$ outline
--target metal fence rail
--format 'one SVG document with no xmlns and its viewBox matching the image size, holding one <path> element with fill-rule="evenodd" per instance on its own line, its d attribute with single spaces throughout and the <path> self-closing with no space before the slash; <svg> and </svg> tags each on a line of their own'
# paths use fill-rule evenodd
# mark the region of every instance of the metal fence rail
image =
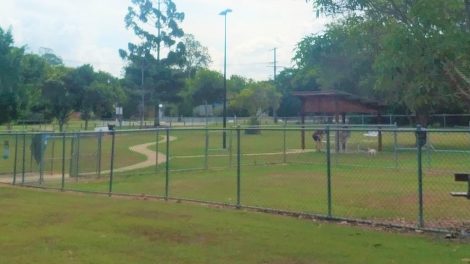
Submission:
<svg viewBox="0 0 470 264">
<path fill-rule="evenodd" d="M 281 126 L 265 128 L 241 127 L 224 130 L 217 128 L 172 128 L 99 132 L 54 133 L 47 132 L 29 133 L 0 133 L 4 156 L 0 162 L 0 183 L 84 192 L 154 196 L 166 199 L 178 199 L 230 205 L 237 207 L 255 208 L 318 216 L 330 219 L 343 219 L 405 227 L 450 230 L 468 230 L 470 226 L 470 197 L 467 183 L 454 181 L 454 174 L 470 173 L 470 130 L 426 130 L 419 127 L 415 129 L 401 129 L 391 126 L 319 126 L 291 127 Z M 223 134 L 227 136 L 228 147 L 222 148 Z M 321 139 L 314 142 L 312 134 L 319 131 Z M 302 150 L 301 135 L 306 137 L 306 147 Z M 459 197 L 451 196 L 452 191 L 466 194 Z"/>
</svg>

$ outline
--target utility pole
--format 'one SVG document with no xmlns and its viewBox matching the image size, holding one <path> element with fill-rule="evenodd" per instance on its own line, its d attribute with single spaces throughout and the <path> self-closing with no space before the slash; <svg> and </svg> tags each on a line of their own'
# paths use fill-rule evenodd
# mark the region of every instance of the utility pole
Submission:
<svg viewBox="0 0 470 264">
<path fill-rule="evenodd" d="M 277 72 L 277 48 L 275 48 L 273 49 L 274 53 L 274 73 L 273 78 L 274 82 L 276 82 Z"/>
<path fill-rule="evenodd" d="M 273 53 L 273 61 L 271 62 L 269 62 L 269 66 L 267 67 L 273 68 L 273 81 L 275 82 L 277 78 L 277 70 L 278 68 L 282 68 L 284 66 L 279 66 L 278 63 L 277 56 L 277 52 L 278 48 L 274 48 L 272 49 Z"/>
<path fill-rule="evenodd" d="M 274 48 L 273 51 L 273 71 L 274 69 L 273 78 L 273 84 L 276 85 L 277 71 L 277 48 Z M 276 111 L 273 107 L 273 117 L 274 123 L 277 123 L 278 121 L 276 113 Z"/>
<path fill-rule="evenodd" d="M 161 42 L 161 7 L 161 0 L 158 0 L 158 9 L 159 13 L 157 25 L 157 32 L 158 30 L 157 37 L 158 41 L 157 46 L 157 62 L 161 61 L 160 60 L 160 56 Z"/>
</svg>

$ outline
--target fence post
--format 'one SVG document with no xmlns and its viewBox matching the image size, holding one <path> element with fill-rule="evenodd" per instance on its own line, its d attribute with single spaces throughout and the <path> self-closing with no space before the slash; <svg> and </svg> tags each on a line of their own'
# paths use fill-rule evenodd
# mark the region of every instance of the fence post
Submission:
<svg viewBox="0 0 470 264">
<path fill-rule="evenodd" d="M 13 185 L 16 185 L 16 181 L 17 167 L 17 160 L 18 144 L 18 134 L 15 134 L 15 152 L 14 157 L 13 180 Z"/>
<path fill-rule="evenodd" d="M 332 216 L 332 191 L 331 170 L 331 152 L 330 131 L 330 127 L 328 126 L 327 125 L 326 130 L 327 145 L 326 148 L 327 168 L 327 192 L 328 212 L 328 217 L 331 218 Z"/>
<path fill-rule="evenodd" d="M 431 140 L 430 133 L 427 133 L 427 138 L 425 147 L 426 153 L 426 158 L 427 168 L 430 169 L 431 169 L 432 163 L 432 147 L 431 149 L 432 144 Z"/>
<path fill-rule="evenodd" d="M 397 128 L 395 128 L 393 134 L 394 132 L 394 138 L 393 136 L 394 144 L 394 155 L 395 165 L 395 169 L 398 169 L 398 151 L 397 146 L 398 142 L 396 141 L 398 141 L 397 136 Z"/>
<path fill-rule="evenodd" d="M 240 208 L 241 206 L 241 150 L 240 145 L 241 147 L 240 127 L 237 127 L 237 208 Z"/>
<path fill-rule="evenodd" d="M 156 158 L 155 173 L 159 172 L 158 171 L 159 163 L 159 140 L 160 142 L 159 137 L 159 129 L 157 126 L 156 135 Z"/>
<path fill-rule="evenodd" d="M 22 177 L 21 184 L 24 184 L 25 178 L 25 166 L 26 150 L 26 132 L 23 133 L 23 137 L 22 160 Z"/>
<path fill-rule="evenodd" d="M 229 147 L 228 145 L 229 153 L 229 168 L 233 167 L 232 166 L 232 157 L 233 153 L 232 155 L 233 147 L 233 130 L 231 130 L 233 129 L 229 130 Z"/>
<path fill-rule="evenodd" d="M 102 133 L 101 129 L 98 133 L 98 142 L 97 165 L 97 175 L 100 179 L 101 175 L 101 167 L 102 149 Z"/>
<path fill-rule="evenodd" d="M 286 143 L 286 134 L 287 124 L 287 120 L 284 121 L 283 138 L 283 162 L 284 164 L 287 163 L 287 159 L 286 146 L 287 148 Z"/>
<path fill-rule="evenodd" d="M 44 156 L 45 152 L 44 143 L 44 134 L 40 134 L 40 142 L 39 149 L 40 153 L 39 170 L 39 184 L 42 185 L 44 180 Z"/>
<path fill-rule="evenodd" d="M 205 144 L 204 161 L 204 169 L 207 170 L 208 168 L 208 156 L 209 140 L 209 131 L 207 126 L 206 124 L 205 133 Z"/>
<path fill-rule="evenodd" d="M 76 173 L 75 171 L 76 175 L 76 179 L 78 182 L 78 178 L 80 173 L 79 169 L 80 169 L 79 165 L 80 155 L 80 143 L 81 133 L 79 130 L 78 134 L 77 143 L 77 147 L 76 164 Z"/>
<path fill-rule="evenodd" d="M 168 128 L 167 127 L 166 134 L 166 156 L 165 175 L 165 200 L 168 200 L 169 196 L 169 153 L 170 143 L 169 145 L 170 139 L 169 134 L 170 129 Z"/>
<path fill-rule="evenodd" d="M 62 172 L 61 187 L 61 191 L 64 191 L 65 183 L 65 152 L 66 146 L 65 148 L 66 142 L 66 135 L 64 132 L 62 135 Z"/>
<path fill-rule="evenodd" d="M 382 152 L 383 150 L 383 141 L 382 128 L 380 127 L 378 127 L 378 146 L 377 150 L 378 152 Z"/>
<path fill-rule="evenodd" d="M 32 172 L 33 156 L 33 151 L 30 151 L 30 157 L 29 168 L 29 172 Z M 30 145 L 31 143 L 32 145 L 32 139 L 33 135 L 30 135 L 31 139 Z"/>
<path fill-rule="evenodd" d="M 73 134 L 71 140 L 71 147 L 70 154 L 69 171 L 69 176 L 72 177 L 74 176 L 73 170 L 74 164 L 73 165 L 74 159 L 74 155 L 75 135 L 77 134 Z"/>
<path fill-rule="evenodd" d="M 421 228 L 424 226 L 423 202 L 423 183 L 422 162 L 422 146 L 424 145 L 423 136 L 424 138 L 426 132 L 419 125 L 417 126 L 416 135 L 417 154 L 418 170 L 418 205 L 419 209 L 418 216 L 418 227 Z"/>
<path fill-rule="evenodd" d="M 55 174 L 54 173 L 54 164 L 55 148 L 55 139 L 53 138 L 52 142 L 51 157 L 51 175 Z"/>
<path fill-rule="evenodd" d="M 111 155 L 110 175 L 109 186 L 109 194 L 108 194 L 111 198 L 112 193 L 113 179 L 114 167 L 114 163 L 115 145 L 115 131 L 111 131 L 112 135 Z"/>
</svg>

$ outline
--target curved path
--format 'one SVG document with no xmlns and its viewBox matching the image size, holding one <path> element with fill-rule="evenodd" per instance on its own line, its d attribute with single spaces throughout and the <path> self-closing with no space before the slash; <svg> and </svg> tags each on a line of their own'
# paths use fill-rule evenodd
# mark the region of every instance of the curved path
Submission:
<svg viewBox="0 0 470 264">
<path fill-rule="evenodd" d="M 124 167 L 117 168 L 112 171 L 115 172 L 125 172 L 155 166 L 157 159 L 159 164 L 166 163 L 166 155 L 158 152 L 158 160 L 157 157 L 157 152 L 149 149 L 147 149 L 151 146 L 156 145 L 156 142 L 144 143 L 146 144 L 137 145 L 129 147 L 130 151 L 144 155 L 147 159 L 145 161 Z M 37 181 L 39 176 L 38 173 L 25 173 L 25 182 Z M 63 176 L 60 174 L 56 174 L 52 175 L 44 174 L 44 179 L 49 180 L 60 180 Z M 14 175 L 10 175 L 7 177 L 0 177 L 0 183 L 11 183 Z M 82 176 L 96 175 L 96 172 L 90 172 L 86 173 L 80 173 L 81 177 Z M 173 141 L 177 140 L 177 137 L 170 136 L 168 141 Z M 157 143 L 165 143 L 167 139 L 165 135 L 164 138 Z M 101 171 L 102 174 L 110 173 L 110 170 Z M 21 175 L 17 173 L 17 181 L 19 182 Z M 68 173 L 64 177 L 69 178 Z"/>
<path fill-rule="evenodd" d="M 265 153 L 243 153 L 240 155 L 245 156 L 270 156 L 281 155 L 285 153 L 283 152 L 269 152 Z M 298 154 L 316 152 L 316 150 L 306 149 L 307 150 L 297 149 L 288 149 L 290 150 L 286 150 L 285 154 L 289 155 L 290 154 Z M 204 155 L 191 155 L 189 156 L 177 156 L 173 158 L 201 158 L 206 156 Z M 211 157 L 226 157 L 230 155 L 228 154 L 216 154 L 212 155 L 208 155 Z"/>
<path fill-rule="evenodd" d="M 128 166 L 114 169 L 113 172 L 123 172 L 135 170 L 150 167 L 155 166 L 157 159 L 157 152 L 147 148 L 157 143 L 152 142 L 133 146 L 129 147 L 129 150 L 146 156 L 146 160 L 145 161 Z M 166 161 L 166 155 L 159 152 L 158 155 L 158 164 L 165 163 Z M 174 141 L 178 138 L 170 136 L 168 141 Z M 166 136 L 160 142 L 158 143 L 162 143 L 166 142 Z M 100 173 L 108 173 L 111 171 L 103 171 Z M 83 175 L 88 175 L 86 174 L 80 174 Z M 95 173 L 90 173 L 93 174 Z"/>
<path fill-rule="evenodd" d="M 129 147 L 130 151 L 144 155 L 146 157 L 145 161 L 144 161 L 127 166 L 113 169 L 113 172 L 126 172 L 150 167 L 155 166 L 156 163 L 161 164 L 166 162 L 166 155 L 157 152 L 149 149 L 150 146 L 156 145 L 156 142 L 147 143 L 133 146 Z M 271 153 L 250 153 L 242 154 L 245 156 L 255 156 L 276 155 L 283 154 L 283 152 L 275 152 Z M 37 181 L 38 177 L 39 177 L 38 173 L 28 173 L 24 176 L 26 181 Z M 296 154 L 310 152 L 314 152 L 314 150 L 309 150 L 291 149 L 286 151 L 286 154 Z M 47 180 L 60 180 L 63 176 L 60 174 L 49 175 L 45 174 L 44 177 Z M 6 177 L 0 177 L 0 183 L 12 183 L 13 175 Z M 204 157 L 204 155 L 193 155 L 191 156 L 178 156 L 174 158 L 197 158 Z M 84 176 L 95 175 L 97 172 L 89 172 L 85 173 L 80 173 L 80 176 Z M 212 157 L 225 157 L 229 154 L 222 154 L 220 155 L 209 155 Z M 165 143 L 167 139 L 165 135 L 158 143 Z M 173 141 L 177 140 L 177 137 L 170 136 L 169 141 Z M 102 174 L 110 173 L 110 170 L 101 171 Z M 21 176 L 17 174 L 17 182 Z M 69 178 L 68 173 L 64 177 Z"/>
</svg>

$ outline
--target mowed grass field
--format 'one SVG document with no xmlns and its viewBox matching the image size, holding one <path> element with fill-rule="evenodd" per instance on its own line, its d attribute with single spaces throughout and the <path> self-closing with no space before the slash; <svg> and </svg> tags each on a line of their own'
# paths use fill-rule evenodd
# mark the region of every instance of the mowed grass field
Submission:
<svg viewBox="0 0 470 264">
<path fill-rule="evenodd" d="M 402 234 L 386 231 L 376 231 L 365 228 L 273 215 L 230 209 L 217 208 L 191 204 L 135 199 L 111 198 L 100 196 L 50 192 L 1 186 L 0 191 L 0 263 L 278 263 L 468 263 L 470 259 L 470 244 L 454 241 L 446 241 L 439 236 L 431 236 L 411 234 Z"/>
<path fill-rule="evenodd" d="M 367 156 L 367 148 L 376 148 L 378 139 L 365 136 L 366 130 L 351 133 L 347 153 L 335 153 L 333 146 L 331 152 L 332 212 L 334 216 L 369 220 L 413 226 L 418 222 L 418 185 L 416 152 L 414 148 L 415 137 L 413 132 L 385 132 L 383 137 L 384 151 L 374 156 Z M 307 151 L 300 151 L 300 130 L 279 131 L 262 131 L 261 135 L 246 135 L 242 129 L 240 137 L 241 161 L 241 204 L 243 205 L 327 215 L 327 199 L 326 154 L 314 152 L 310 136 L 312 131 L 306 130 Z M 173 130 L 169 134 L 177 140 L 170 142 L 169 185 L 170 197 L 235 204 L 237 197 L 236 183 L 237 145 L 236 131 L 227 131 L 228 150 L 222 150 L 222 131 L 186 130 Z M 424 214 L 426 227 L 460 227 L 470 221 L 469 203 L 467 199 L 450 197 L 450 191 L 466 191 L 466 184 L 453 182 L 453 172 L 470 171 L 470 137 L 468 133 L 445 132 L 433 132 L 428 135 L 430 143 L 423 151 L 424 183 Z M 75 150 L 80 146 L 78 166 L 81 177 L 66 178 L 66 189 L 105 192 L 109 191 L 109 173 L 103 173 L 99 178 L 94 175 L 98 166 L 97 135 L 66 138 L 66 173 L 70 170 L 72 141 L 79 142 L 74 145 Z M 119 193 L 165 195 L 165 164 L 133 171 L 116 173 L 113 182 L 113 191 Z M 144 161 L 146 156 L 128 150 L 132 146 L 162 140 L 165 132 L 118 132 L 115 139 L 115 169 Z M 62 138 L 57 138 L 52 149 L 51 140 L 46 149 L 45 174 L 61 174 Z M 101 171 L 110 170 L 111 136 L 106 134 L 101 138 Z M 6 177 L 11 177 L 12 158 L 0 162 L 0 168 L 4 169 Z M 60 180 L 48 180 L 46 175 L 44 186 L 60 188 Z M 166 154 L 166 143 L 160 143 L 149 148 Z M 330 138 L 334 143 L 334 132 Z M 33 163 L 33 171 L 38 168 Z M 206 143 L 208 147 L 206 160 Z"/>
</svg>

